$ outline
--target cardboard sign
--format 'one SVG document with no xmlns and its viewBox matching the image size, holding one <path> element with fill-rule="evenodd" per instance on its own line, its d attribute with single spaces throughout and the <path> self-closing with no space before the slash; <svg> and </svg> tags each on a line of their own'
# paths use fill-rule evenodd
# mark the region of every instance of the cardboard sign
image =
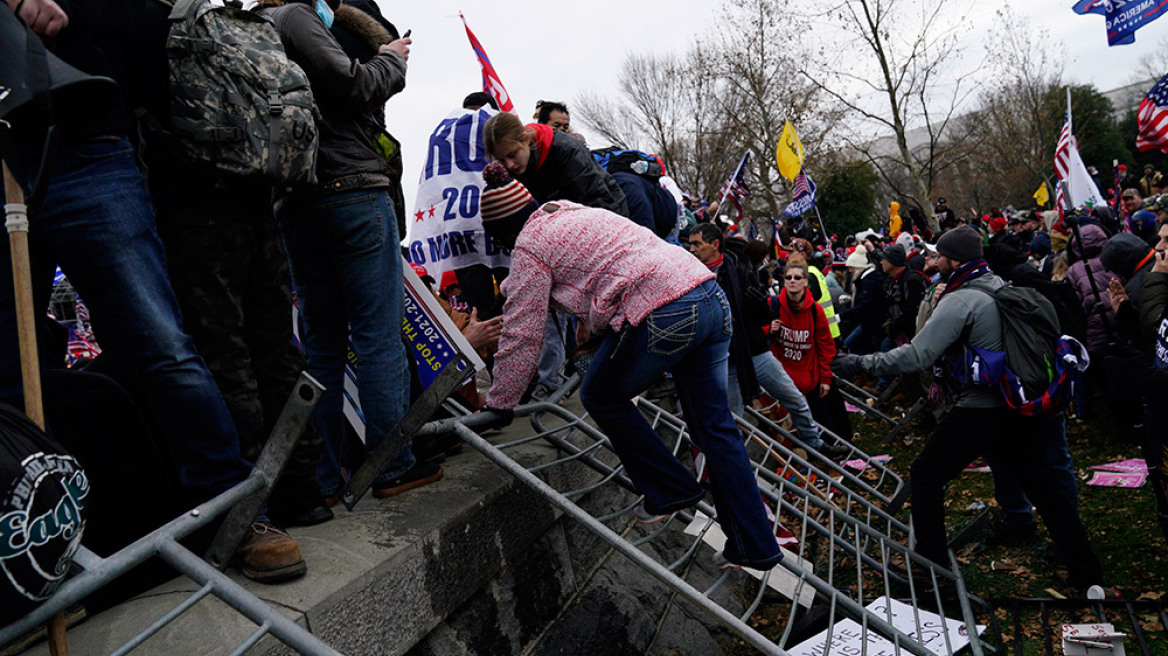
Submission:
<svg viewBox="0 0 1168 656">
<path fill-rule="evenodd" d="M 911 606 L 886 597 L 880 597 L 865 607 L 903 633 L 921 642 L 922 646 L 938 656 L 944 656 L 956 653 L 970 642 L 966 624 L 956 620 L 944 618 L 938 614 L 918 609 L 915 613 Z M 843 655 L 900 656 L 908 652 L 902 649 L 898 651 L 893 643 L 870 628 L 865 634 L 863 627 L 852 619 L 845 619 L 835 623 L 831 629 L 830 644 L 830 653 Z M 827 652 L 828 631 L 825 631 L 788 650 L 789 656 L 821 656 Z M 978 635 L 985 631 L 985 625 L 977 625 Z"/>
<path fill-rule="evenodd" d="M 433 294 L 408 264 L 403 263 L 404 291 L 404 316 L 402 331 L 409 353 L 415 360 L 423 388 L 429 387 L 441 371 L 461 351 L 471 362 L 474 368 L 467 373 L 468 378 L 486 367 L 484 363 L 438 303 Z M 344 415 L 361 440 L 365 441 L 365 420 L 361 409 L 357 385 L 356 364 L 358 360 L 351 338 L 348 342 L 347 360 L 344 379 Z M 298 304 L 293 300 L 293 332 L 298 345 L 300 341 Z"/>
</svg>

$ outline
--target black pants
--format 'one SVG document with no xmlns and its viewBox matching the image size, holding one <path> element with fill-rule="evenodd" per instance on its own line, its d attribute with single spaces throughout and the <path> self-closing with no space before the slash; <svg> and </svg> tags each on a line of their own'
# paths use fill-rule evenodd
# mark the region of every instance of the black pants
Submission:
<svg viewBox="0 0 1168 656">
<path fill-rule="evenodd" d="M 1082 588 L 1102 581 L 1101 566 L 1091 547 L 1085 530 L 1070 500 L 1063 493 L 1051 470 L 1045 466 L 1041 440 L 1035 439 L 1040 419 L 1024 417 L 1006 408 L 978 409 L 957 407 L 942 419 L 911 467 L 911 515 L 916 538 L 915 551 L 941 564 L 948 564 L 946 533 L 944 519 L 944 497 L 947 484 L 959 475 L 968 463 L 988 452 L 995 453 L 995 464 L 1019 481 L 1026 495 L 1037 509 L 1055 544 L 1071 558 L 1071 583 Z"/>
<path fill-rule="evenodd" d="M 181 209 L 159 213 L 160 234 L 167 250 L 171 280 L 183 312 L 184 326 L 212 372 L 238 432 L 242 455 L 252 461 L 258 456 L 306 362 L 294 343 L 292 331 L 291 283 L 286 252 L 273 212 L 269 190 L 242 193 L 217 190 L 211 196 L 193 200 Z M 276 515 L 292 514 L 321 502 L 315 476 L 320 457 L 320 437 L 310 424 L 301 437 L 273 491 L 269 509 Z"/>
<path fill-rule="evenodd" d="M 853 436 L 850 418 L 847 413 L 844 399 L 837 386 L 833 385 L 828 394 L 821 398 L 816 391 L 805 395 L 808 401 L 813 418 L 817 422 L 842 439 L 850 442 Z"/>
</svg>

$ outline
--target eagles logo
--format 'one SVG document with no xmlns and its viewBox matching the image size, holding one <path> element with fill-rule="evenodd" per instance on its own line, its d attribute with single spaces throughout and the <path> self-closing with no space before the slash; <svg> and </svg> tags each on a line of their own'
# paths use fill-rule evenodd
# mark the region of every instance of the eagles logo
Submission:
<svg viewBox="0 0 1168 656">
<path fill-rule="evenodd" d="M 41 601 L 53 593 L 66 576 L 74 553 L 79 548 L 84 527 L 85 500 L 89 492 L 89 481 L 84 471 L 72 456 L 37 452 L 22 460 L 23 475 L 15 480 L 0 506 L 0 570 L 16 592 L 31 601 Z"/>
</svg>

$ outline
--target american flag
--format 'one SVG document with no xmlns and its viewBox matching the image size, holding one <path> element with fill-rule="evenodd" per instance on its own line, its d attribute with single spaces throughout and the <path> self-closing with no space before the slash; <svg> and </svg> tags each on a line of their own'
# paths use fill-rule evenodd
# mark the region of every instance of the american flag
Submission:
<svg viewBox="0 0 1168 656">
<path fill-rule="evenodd" d="M 735 221 L 741 220 L 743 213 L 741 203 L 742 199 L 749 195 L 749 190 L 746 185 L 744 179 L 746 169 L 750 156 L 749 150 L 744 155 L 735 171 L 726 181 L 721 189 L 721 194 L 723 201 L 728 200 L 735 206 L 737 213 Z"/>
<path fill-rule="evenodd" d="M 1070 170 L 1070 149 L 1074 142 L 1074 138 L 1072 132 L 1072 118 L 1069 103 L 1065 123 L 1061 132 L 1057 143 L 1054 161 L 1054 169 L 1059 180 L 1065 180 Z"/>
<path fill-rule="evenodd" d="M 1158 149 L 1168 153 L 1168 74 L 1154 86 L 1141 103 L 1138 112 L 1138 135 L 1136 144 L 1138 149 L 1142 151 Z"/>
<path fill-rule="evenodd" d="M 792 190 L 792 197 L 797 198 L 811 193 L 811 188 L 807 176 L 801 172 L 796 177 L 793 183 Z"/>
</svg>

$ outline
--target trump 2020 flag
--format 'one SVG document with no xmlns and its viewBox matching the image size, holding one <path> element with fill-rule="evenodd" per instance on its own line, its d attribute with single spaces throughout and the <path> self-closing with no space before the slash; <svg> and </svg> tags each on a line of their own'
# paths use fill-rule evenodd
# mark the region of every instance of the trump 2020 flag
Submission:
<svg viewBox="0 0 1168 656">
<path fill-rule="evenodd" d="M 459 15 L 462 20 L 467 36 L 478 60 L 482 71 L 482 78 L 483 90 L 494 98 L 501 111 L 510 112 L 514 110 L 513 104 L 509 96 L 484 49 L 469 27 L 461 11 Z"/>
<path fill-rule="evenodd" d="M 812 210 L 815 206 L 817 188 L 811 179 L 804 173 L 800 172 L 796 177 L 792 189 L 792 201 L 781 214 L 791 217 L 799 217 L 804 213 Z"/>
<path fill-rule="evenodd" d="M 1168 74 L 1154 86 L 1141 103 L 1137 114 L 1138 126 L 1137 148 L 1141 151 L 1159 149 L 1168 154 Z"/>
<path fill-rule="evenodd" d="M 406 217 L 408 256 L 409 262 L 423 265 L 436 281 L 447 271 L 482 263 L 490 267 L 510 267 L 510 252 L 497 245 L 482 229 L 480 202 L 485 184 L 481 174 L 487 163 L 483 130 L 485 123 L 495 112 L 485 107 L 478 110 L 456 109 L 439 124 L 430 136 L 427 159 L 421 173 L 414 212 Z"/>
<path fill-rule="evenodd" d="M 1155 20 L 1168 11 L 1168 3 L 1163 0 L 1080 0 L 1071 8 L 1078 14 L 1096 14 L 1104 16 L 1109 47 L 1134 43 L 1136 31 Z"/>
</svg>

